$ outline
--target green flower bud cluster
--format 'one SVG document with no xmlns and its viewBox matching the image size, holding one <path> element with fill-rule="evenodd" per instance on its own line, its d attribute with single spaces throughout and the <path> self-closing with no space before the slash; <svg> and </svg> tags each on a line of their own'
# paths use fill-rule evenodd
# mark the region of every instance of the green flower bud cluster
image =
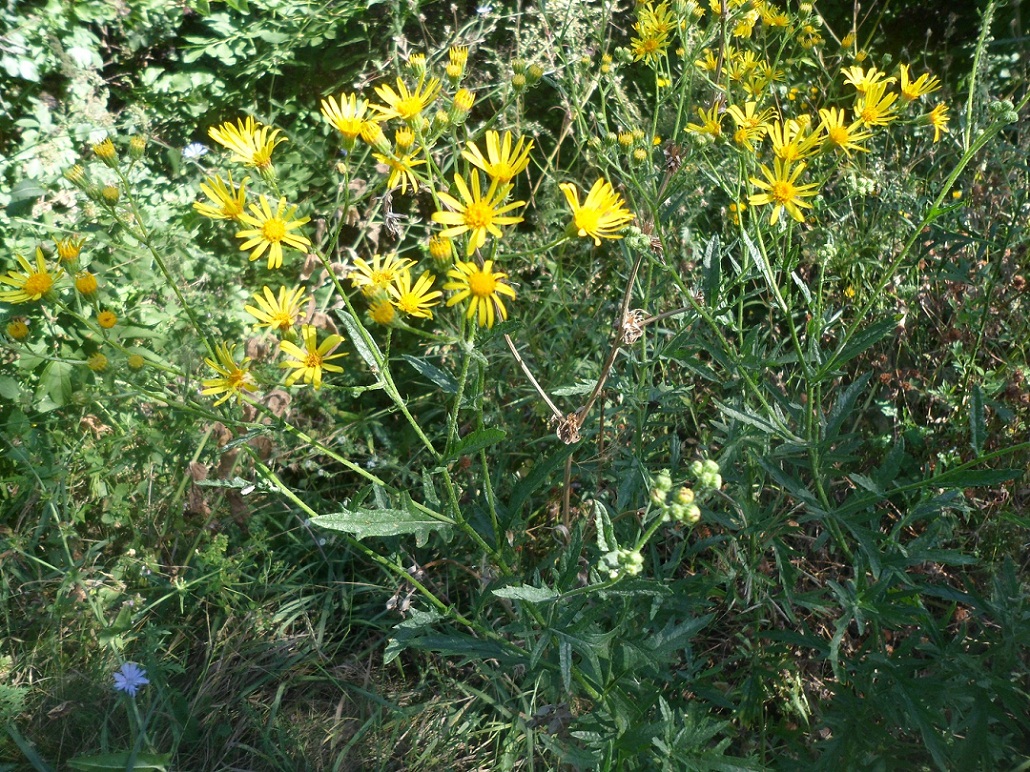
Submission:
<svg viewBox="0 0 1030 772">
<path fill-rule="evenodd" d="M 643 557 L 639 551 L 620 548 L 603 555 L 599 563 L 599 570 L 603 573 L 607 573 L 610 579 L 615 579 L 624 575 L 635 576 L 641 573 L 643 566 Z"/>
<path fill-rule="evenodd" d="M 698 487 L 702 489 L 712 489 L 719 490 L 722 486 L 722 479 L 718 463 L 709 459 L 702 461 L 698 460 L 693 462 L 690 467 L 690 472 L 697 480 Z"/>
<path fill-rule="evenodd" d="M 673 484 L 669 473 L 663 470 L 655 476 L 650 494 L 651 502 L 662 511 L 662 522 L 674 521 L 688 525 L 694 525 L 700 520 L 701 512 L 695 501 L 694 491 L 684 486 L 672 493 Z"/>
</svg>

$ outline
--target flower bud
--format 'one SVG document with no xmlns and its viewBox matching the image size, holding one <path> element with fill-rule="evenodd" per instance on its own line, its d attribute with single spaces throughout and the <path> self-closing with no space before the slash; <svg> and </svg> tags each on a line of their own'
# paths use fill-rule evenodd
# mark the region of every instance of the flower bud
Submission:
<svg viewBox="0 0 1030 772">
<path fill-rule="evenodd" d="M 129 145 L 129 155 L 132 160 L 135 161 L 142 159 L 146 148 L 146 139 L 139 135 L 131 137 Z"/>
<path fill-rule="evenodd" d="M 95 156 L 100 159 L 103 163 L 111 168 L 117 168 L 118 164 L 117 152 L 109 136 L 101 142 L 93 145 L 92 150 Z"/>
<path fill-rule="evenodd" d="M 6 327 L 7 334 L 14 340 L 21 340 L 25 338 L 29 335 L 30 331 L 25 317 L 15 317 L 9 321 Z"/>
<path fill-rule="evenodd" d="M 74 282 L 76 290 L 84 296 L 88 296 L 96 292 L 98 288 L 98 283 L 96 277 L 88 271 L 81 271 L 76 276 Z"/>
<path fill-rule="evenodd" d="M 117 204 L 120 198 L 120 189 L 115 185 L 106 185 L 101 189 L 100 194 L 106 204 L 113 205 Z"/>
<path fill-rule="evenodd" d="M 104 354 L 97 352 L 92 355 L 87 359 L 86 363 L 90 370 L 99 373 L 105 371 L 108 365 L 108 359 Z"/>
</svg>

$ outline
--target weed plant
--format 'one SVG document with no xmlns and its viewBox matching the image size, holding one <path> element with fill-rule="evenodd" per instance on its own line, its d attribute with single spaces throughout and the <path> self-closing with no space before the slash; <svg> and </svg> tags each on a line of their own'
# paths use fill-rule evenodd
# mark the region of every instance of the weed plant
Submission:
<svg viewBox="0 0 1030 772">
<path fill-rule="evenodd" d="M 1026 764 L 1028 687 L 1026 314 L 1026 82 L 1010 53 L 991 42 L 996 2 L 987 3 L 964 75 L 942 80 L 919 54 L 877 55 L 879 19 L 824 17 L 817 5 L 741 0 L 471 7 L 196 1 L 180 8 L 144 2 L 110 23 L 100 1 L 9 11 L 6 110 L 18 126 L 5 140 L 6 263 L 0 285 L 5 344 L 0 383 L 4 645 L 0 653 L 0 753 L 10 767 L 94 769 L 1014 769 Z"/>
</svg>

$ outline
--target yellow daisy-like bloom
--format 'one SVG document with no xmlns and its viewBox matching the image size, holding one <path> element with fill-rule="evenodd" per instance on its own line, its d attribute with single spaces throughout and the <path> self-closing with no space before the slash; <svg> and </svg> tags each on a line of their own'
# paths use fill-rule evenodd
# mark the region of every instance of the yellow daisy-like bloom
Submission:
<svg viewBox="0 0 1030 772">
<path fill-rule="evenodd" d="M 285 382 L 288 387 L 300 380 L 304 383 L 310 383 L 316 390 L 322 386 L 323 371 L 332 372 L 342 372 L 343 368 L 334 364 L 330 364 L 329 360 L 345 357 L 345 353 L 334 354 L 330 353 L 344 340 L 341 335 L 333 334 L 328 336 L 317 346 L 317 329 L 311 325 L 303 325 L 301 332 L 304 344 L 303 349 L 290 341 L 282 341 L 280 347 L 291 359 L 280 364 L 283 369 L 293 368 L 293 372 L 288 375 Z"/>
<path fill-rule="evenodd" d="M 410 184 L 413 194 L 418 191 L 419 181 L 414 168 L 427 163 L 425 159 L 416 160 L 419 151 L 400 155 L 394 154 L 388 155 L 377 153 L 372 154 L 375 159 L 390 168 L 390 172 L 387 182 L 387 188 L 392 189 L 399 187 L 402 194 L 406 194 Z"/>
<path fill-rule="evenodd" d="M 420 117 L 421 112 L 433 102 L 439 92 L 441 85 L 439 78 L 432 78 L 427 81 L 422 77 L 414 91 L 409 91 L 407 86 L 401 78 L 397 78 L 398 91 L 394 91 L 389 85 L 376 87 L 375 92 L 388 106 L 371 105 L 372 109 L 377 111 L 383 120 L 398 118 L 410 124 Z"/>
<path fill-rule="evenodd" d="M 601 244 L 601 238 L 614 239 L 623 238 L 619 232 L 634 219 L 634 215 L 626 209 L 624 200 L 613 188 L 611 184 L 602 178 L 597 178 L 581 206 L 577 187 L 571 183 L 560 183 L 559 185 L 573 213 L 573 222 L 570 226 L 570 230 L 574 229 L 579 237 L 591 237 L 596 247 Z"/>
<path fill-rule="evenodd" d="M 797 179 L 807 166 L 804 162 L 791 169 L 791 165 L 779 159 L 775 159 L 775 173 L 763 164 L 760 168 L 766 179 L 762 180 L 752 177 L 749 182 L 767 192 L 749 196 L 748 205 L 755 206 L 774 204 L 770 224 L 777 224 L 782 208 L 786 210 L 794 220 L 801 222 L 805 219 L 800 208 L 811 208 L 811 204 L 803 199 L 817 195 L 818 184 L 796 185 Z"/>
<path fill-rule="evenodd" d="M 311 246 L 309 239 L 292 231 L 311 220 L 307 216 L 297 219 L 292 218 L 298 206 L 291 206 L 288 210 L 285 197 L 280 198 L 276 212 L 273 216 L 266 196 L 260 195 L 260 207 L 254 203 L 249 206 L 253 215 L 243 213 L 239 218 L 242 223 L 254 227 L 235 233 L 236 238 L 246 239 L 240 247 L 240 251 L 252 250 L 249 259 L 255 261 L 268 250 L 268 269 L 276 269 L 282 266 L 283 259 L 283 244 L 299 251 Z"/>
<path fill-rule="evenodd" d="M 486 260 L 482 268 L 472 262 L 456 262 L 455 267 L 447 271 L 452 280 L 443 285 L 443 289 L 457 292 L 447 302 L 446 306 L 451 307 L 467 299 L 469 303 L 465 316 L 469 319 L 476 318 L 479 326 L 492 327 L 498 314 L 502 320 L 507 320 L 507 311 L 501 296 L 506 296 L 512 299 L 516 297 L 515 290 L 502 280 L 507 279 L 507 273 L 492 271 L 493 260 Z"/>
<path fill-rule="evenodd" d="M 707 111 L 700 107 L 696 108 L 697 113 L 701 121 L 701 124 L 688 123 L 685 130 L 701 134 L 707 134 L 715 138 L 720 138 L 722 131 L 721 120 L 722 116 L 719 110 L 719 105 L 715 104 Z"/>
<path fill-rule="evenodd" d="M 632 38 L 630 42 L 630 49 L 634 61 L 643 61 L 647 64 L 655 64 L 663 54 L 664 55 L 669 45 L 668 33 L 648 33 L 644 32 L 638 37 Z"/>
<path fill-rule="evenodd" d="M 358 98 L 356 94 L 345 95 L 341 94 L 338 101 L 331 95 L 321 101 L 321 112 L 325 119 L 343 135 L 345 147 L 350 148 L 361 133 L 363 126 L 374 118 L 368 114 L 368 104 L 366 100 Z"/>
<path fill-rule="evenodd" d="M 437 211 L 431 216 L 434 222 L 450 226 L 441 232 L 441 236 L 451 238 L 469 231 L 466 255 L 470 256 L 485 244 L 488 233 L 496 238 L 501 238 L 503 234 L 498 226 L 516 224 L 523 221 L 523 217 L 504 214 L 525 205 L 526 201 L 517 201 L 505 204 L 503 202 L 512 188 L 511 184 L 503 184 L 493 181 L 485 197 L 481 193 L 479 172 L 474 170 L 471 174 L 471 190 L 460 175 L 455 174 L 454 181 L 461 200 L 443 192 L 437 194 L 441 201 L 453 211 Z"/>
<path fill-rule="evenodd" d="M 219 219 L 239 221 L 246 210 L 246 195 L 245 186 L 250 178 L 246 176 L 238 187 L 234 185 L 230 171 L 228 184 L 218 175 L 209 178 L 199 186 L 201 190 L 212 203 L 194 202 L 193 209 L 203 216 L 213 219 Z"/>
<path fill-rule="evenodd" d="M 757 103 L 753 101 L 745 102 L 743 111 L 738 105 L 731 105 L 727 110 L 737 127 L 733 135 L 735 143 L 752 151 L 756 150 L 752 142 L 760 142 L 764 137 L 769 127 L 768 121 L 772 114 L 772 109 L 768 108 L 756 113 Z"/>
<path fill-rule="evenodd" d="M 942 132 L 949 132 L 948 126 L 949 118 L 947 112 L 949 107 L 942 103 L 936 106 L 927 114 L 923 118 L 926 122 L 934 128 L 934 137 L 933 142 L 938 143 Z"/>
<path fill-rule="evenodd" d="M 871 87 L 878 85 L 887 85 L 895 82 L 895 77 L 886 77 L 886 73 L 880 71 L 874 66 L 867 71 L 858 66 L 852 66 L 841 70 L 844 76 L 845 82 L 853 86 L 860 93 L 867 93 Z"/>
<path fill-rule="evenodd" d="M 495 181 L 502 184 L 506 184 L 528 167 L 529 155 L 534 145 L 533 140 L 526 141 L 526 137 L 520 137 L 514 147 L 512 147 L 512 133 L 506 130 L 502 141 L 497 131 L 486 131 L 486 144 L 487 152 L 485 157 L 476 145 L 470 141 L 466 144 L 467 149 L 462 151 L 462 156 L 470 163 L 483 171 Z"/>
<path fill-rule="evenodd" d="M 239 401 L 245 392 L 254 392 L 257 388 L 249 371 L 250 357 L 244 357 L 242 361 L 237 363 L 234 357 L 235 345 L 231 346 L 221 342 L 216 348 L 216 355 L 217 359 L 205 358 L 205 362 L 217 373 L 218 377 L 201 381 L 203 389 L 201 393 L 206 396 L 223 395 L 213 403 L 215 407 L 233 398 Z"/>
<path fill-rule="evenodd" d="M 856 116 L 865 126 L 884 126 L 897 119 L 894 102 L 897 98 L 897 93 L 885 94 L 887 82 L 870 85 L 866 91 L 858 100 L 855 107 Z"/>
<path fill-rule="evenodd" d="M 769 132 L 775 156 L 786 162 L 792 163 L 809 157 L 819 150 L 823 140 L 821 134 L 821 126 L 807 136 L 803 133 L 805 128 L 799 121 L 789 118 L 786 122 L 776 121 L 772 123 Z"/>
<path fill-rule="evenodd" d="M 373 256 L 371 264 L 360 258 L 353 259 L 354 267 L 348 277 L 354 287 L 359 289 L 367 297 L 372 297 L 377 294 L 386 294 L 399 275 L 407 271 L 416 261 L 400 257 L 395 253 L 390 253 L 384 256 L 377 254 Z"/>
<path fill-rule="evenodd" d="M 301 286 L 290 289 L 284 286 L 280 287 L 276 296 L 268 286 L 263 286 L 263 293 L 255 293 L 253 297 L 257 306 L 246 305 L 244 310 L 259 321 L 255 327 L 267 327 L 271 330 L 276 330 L 281 334 L 288 332 L 299 320 L 301 312 L 301 306 L 308 301 L 304 296 L 305 290 Z"/>
<path fill-rule="evenodd" d="M 59 259 L 63 262 L 70 262 L 75 260 L 79 257 L 82 247 L 86 241 L 85 237 L 67 237 L 59 240 L 54 240 L 56 251 Z"/>
<path fill-rule="evenodd" d="M 437 290 L 430 290 L 436 278 L 428 272 L 424 272 L 412 288 L 410 271 L 405 270 L 397 276 L 394 282 L 388 289 L 390 294 L 397 309 L 410 316 L 420 318 L 433 319 L 433 314 L 429 309 L 438 304 L 443 293 Z"/>
<path fill-rule="evenodd" d="M 25 317 L 15 317 L 9 321 L 5 328 L 7 333 L 13 340 L 21 340 L 29 336 L 30 330 Z"/>
<path fill-rule="evenodd" d="M 829 108 L 818 111 L 822 120 L 820 127 L 825 133 L 823 148 L 831 148 L 842 151 L 850 157 L 850 150 L 856 150 L 868 153 L 868 148 L 862 147 L 859 143 L 864 142 L 872 136 L 872 132 L 863 129 L 862 121 L 856 121 L 845 127 L 845 111 L 840 108 Z"/>
<path fill-rule="evenodd" d="M 245 120 L 237 119 L 237 126 L 228 121 L 217 127 L 211 127 L 208 133 L 211 138 L 232 152 L 235 160 L 247 166 L 253 166 L 263 171 L 272 167 L 271 156 L 274 149 L 279 143 L 287 141 L 285 137 L 279 137 L 280 130 L 259 124 L 249 115 Z"/>
<path fill-rule="evenodd" d="M 396 320 L 397 314 L 397 309 L 387 296 L 379 296 L 369 305 L 369 317 L 377 324 L 385 326 L 390 326 Z"/>
<path fill-rule="evenodd" d="M 111 329 L 117 324 L 118 318 L 116 314 L 108 310 L 103 310 L 98 313 L 97 318 L 97 324 L 104 329 Z"/>
<path fill-rule="evenodd" d="M 940 82 L 938 78 L 927 73 L 920 75 L 915 81 L 911 81 L 909 77 L 909 69 L 907 65 L 902 64 L 899 66 L 900 72 L 900 94 L 902 99 L 906 102 L 911 102 L 926 94 L 934 92 L 940 88 Z"/>
<path fill-rule="evenodd" d="M 704 59 L 699 59 L 694 61 L 694 65 L 698 68 L 713 73 L 718 69 L 719 63 L 717 55 L 712 49 L 709 48 L 704 50 Z"/>
<path fill-rule="evenodd" d="M 36 261 L 34 265 L 21 255 L 15 255 L 23 271 L 9 271 L 7 277 L 0 277 L 0 284 L 5 284 L 16 289 L 0 291 L 0 301 L 16 304 L 38 301 L 49 293 L 58 279 L 63 276 L 64 272 L 60 267 L 52 272 L 47 266 L 45 256 L 41 248 L 37 247 L 35 254 Z"/>
<path fill-rule="evenodd" d="M 98 288 L 98 283 L 95 275 L 88 271 L 82 271 L 76 274 L 74 283 L 76 290 L 82 295 L 87 296 L 96 292 Z"/>
</svg>

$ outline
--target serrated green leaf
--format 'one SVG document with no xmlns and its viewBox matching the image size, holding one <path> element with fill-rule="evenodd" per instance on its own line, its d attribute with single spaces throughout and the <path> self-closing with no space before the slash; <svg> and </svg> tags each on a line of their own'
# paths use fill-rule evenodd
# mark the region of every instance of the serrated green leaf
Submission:
<svg viewBox="0 0 1030 772">
<path fill-rule="evenodd" d="M 429 534 L 451 524 L 441 517 L 435 518 L 423 513 L 417 513 L 399 509 L 372 509 L 363 507 L 311 518 L 312 524 L 328 529 L 349 533 L 359 540 L 369 537 L 386 537 L 407 534 L 414 534 L 420 539 L 427 538 Z"/>
<path fill-rule="evenodd" d="M 497 443 L 506 437 L 508 433 L 498 428 L 488 428 L 472 432 L 460 439 L 456 446 L 451 450 L 443 460 L 444 463 L 472 454 L 481 449 Z"/>
</svg>

